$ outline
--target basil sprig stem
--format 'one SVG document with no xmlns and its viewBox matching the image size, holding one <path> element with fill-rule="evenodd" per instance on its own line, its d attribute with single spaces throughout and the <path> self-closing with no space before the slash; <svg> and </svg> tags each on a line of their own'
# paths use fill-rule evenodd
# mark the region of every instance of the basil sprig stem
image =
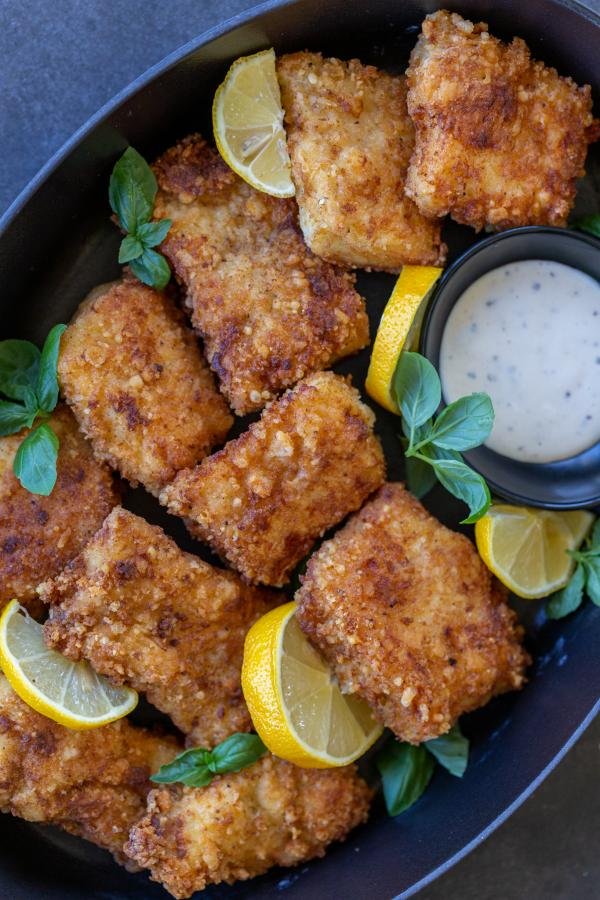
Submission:
<svg viewBox="0 0 600 900">
<path fill-rule="evenodd" d="M 597 519 L 583 550 L 568 551 L 577 564 L 568 584 L 561 590 L 551 595 L 546 604 L 546 616 L 551 619 L 560 619 L 573 612 L 582 604 L 584 596 L 587 595 L 596 606 L 600 606 L 600 519 Z"/>
<path fill-rule="evenodd" d="M 381 776 L 385 803 L 389 816 L 396 816 L 409 808 L 422 796 L 430 781 L 436 766 L 436 761 L 455 777 L 462 777 L 467 767 L 469 751 L 469 741 L 462 734 L 457 724 L 448 733 L 417 746 L 391 739 L 376 757 L 376 764 Z"/>
<path fill-rule="evenodd" d="M 227 738 L 213 749 L 197 748 L 186 750 L 169 763 L 162 766 L 157 773 L 151 776 L 151 780 L 156 783 L 179 783 L 194 787 L 203 787 L 209 784 L 216 775 L 239 771 L 255 762 L 266 753 L 266 747 L 257 734 L 237 733 Z"/>
<path fill-rule="evenodd" d="M 119 253 L 119 264 L 128 263 L 135 276 L 145 284 L 162 290 L 170 279 L 171 271 L 167 261 L 162 254 L 152 249 L 164 240 L 172 224 L 170 218 L 154 222 L 151 219 L 158 186 L 151 168 L 143 158 L 133 147 L 129 147 L 114 166 L 109 183 L 109 199 L 110 205 L 126 235 L 121 242 Z"/>
<path fill-rule="evenodd" d="M 493 428 L 494 414 L 491 398 L 485 393 L 476 393 L 460 398 L 447 406 L 434 418 L 441 401 L 441 382 L 433 365 L 421 354 L 406 351 L 401 353 L 394 376 L 393 389 L 402 419 L 407 467 L 407 480 L 410 490 L 418 497 L 424 496 L 437 480 L 452 494 L 469 506 L 469 515 L 462 523 L 472 523 L 483 516 L 491 504 L 491 496 L 486 481 L 463 461 L 460 452 L 472 449 L 485 441 Z"/>
<path fill-rule="evenodd" d="M 57 404 L 59 393 L 57 367 L 60 339 L 67 326 L 58 323 L 50 330 L 41 352 L 32 342 L 19 340 L 0 341 L 0 391 L 8 400 L 0 399 L 0 436 L 6 436 L 20 432 L 24 428 L 31 429 L 37 419 L 39 424 L 24 439 L 18 447 L 13 463 L 13 472 L 23 487 L 31 493 L 47 496 L 51 493 L 57 478 L 56 464 L 59 446 L 59 439 L 46 421 Z"/>
</svg>

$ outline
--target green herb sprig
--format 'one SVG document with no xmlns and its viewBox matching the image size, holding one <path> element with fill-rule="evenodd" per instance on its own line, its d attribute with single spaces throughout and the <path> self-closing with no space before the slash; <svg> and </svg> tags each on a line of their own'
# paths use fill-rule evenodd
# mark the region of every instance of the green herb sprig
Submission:
<svg viewBox="0 0 600 900">
<path fill-rule="evenodd" d="M 216 775 L 239 771 L 255 762 L 266 753 L 266 748 L 257 734 L 235 733 L 211 750 L 195 748 L 184 751 L 171 762 L 162 766 L 156 774 L 151 776 L 152 781 L 158 783 L 180 783 L 194 787 L 202 787 L 208 785 Z"/>
<path fill-rule="evenodd" d="M 170 219 L 163 219 L 157 222 L 151 221 L 155 198 L 158 188 L 155 176 L 147 162 L 133 147 L 129 147 L 114 166 L 110 179 L 109 192 L 110 205 L 126 235 L 121 243 L 118 260 L 121 264 L 128 263 L 136 277 L 146 284 L 161 290 L 165 287 L 171 276 L 169 264 L 162 254 L 152 249 L 164 240 L 172 223 Z"/>
<path fill-rule="evenodd" d="M 66 328 L 62 323 L 51 328 L 41 351 L 31 342 L 22 340 L 6 340 L 0 342 L 0 391 L 8 400 L 0 399 L 0 437 L 14 434 L 25 428 L 31 428 L 37 419 L 40 423 L 19 445 L 13 463 L 13 471 L 23 487 L 31 493 L 48 496 L 56 483 L 57 473 L 56 464 L 59 446 L 58 438 L 46 420 L 57 404 L 59 392 L 57 376 L 57 367 L 60 339 Z"/>
<path fill-rule="evenodd" d="M 483 516 L 491 504 L 491 496 L 484 478 L 469 467 L 461 458 L 460 452 L 474 448 L 484 442 L 491 432 L 494 419 L 494 411 L 490 397 L 485 393 L 476 393 L 460 398 L 447 406 L 434 418 L 441 400 L 441 385 L 439 377 L 433 365 L 419 353 L 406 351 L 401 353 L 393 381 L 393 390 L 401 414 L 405 443 L 407 482 L 410 490 L 418 497 L 424 496 L 433 486 L 436 479 L 453 495 L 467 504 L 470 514 L 462 523 L 472 523 Z"/>
<path fill-rule="evenodd" d="M 591 214 L 580 219 L 574 222 L 573 227 L 579 230 L 587 232 L 599 238 L 600 238 L 600 214 Z"/>
<path fill-rule="evenodd" d="M 577 564 L 569 583 L 561 590 L 551 595 L 546 604 L 546 616 L 551 619 L 558 619 L 562 618 L 578 609 L 586 593 L 595 605 L 600 606 L 600 519 L 597 520 L 583 550 L 568 551 Z"/>
<path fill-rule="evenodd" d="M 436 761 L 456 777 L 462 777 L 467 767 L 469 751 L 469 741 L 462 734 L 457 724 L 448 733 L 417 746 L 395 740 L 388 742 L 376 758 L 376 763 L 382 778 L 382 785 L 387 811 L 390 816 L 398 815 L 413 805 L 426 790 L 435 769 Z"/>
</svg>

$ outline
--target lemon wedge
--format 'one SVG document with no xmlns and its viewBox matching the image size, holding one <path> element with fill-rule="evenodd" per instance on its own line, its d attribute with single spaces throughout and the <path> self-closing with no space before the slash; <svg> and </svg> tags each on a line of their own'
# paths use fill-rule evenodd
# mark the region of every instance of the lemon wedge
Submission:
<svg viewBox="0 0 600 900">
<path fill-rule="evenodd" d="M 367 391 L 372 398 L 390 412 L 398 413 L 398 408 L 392 393 L 392 381 L 401 351 L 415 346 L 418 342 L 422 322 L 426 307 L 426 299 L 443 271 L 441 268 L 425 266 L 404 266 L 384 310 L 375 339 L 365 385 Z"/>
<path fill-rule="evenodd" d="M 242 670 L 242 686 L 246 702 L 255 728 L 264 743 L 273 754 L 305 768 L 329 768 L 347 765 L 365 753 L 382 732 L 382 726 L 376 722 L 368 706 L 355 696 L 342 694 L 324 661 L 303 635 L 295 617 L 296 603 L 290 602 L 267 613 L 252 626 L 246 637 Z"/>
<path fill-rule="evenodd" d="M 137 706 L 138 696 L 134 690 L 114 685 L 96 673 L 87 662 L 74 662 L 45 646 L 42 626 L 29 616 L 16 600 L 12 600 L 4 609 L 0 618 L 0 665 L 7 679 L 20 698 L 39 713 L 68 728 L 81 730 L 94 728 L 116 720 L 130 713 Z"/>
<path fill-rule="evenodd" d="M 574 570 L 574 563 L 567 551 L 577 549 L 590 529 L 594 516 L 585 510 L 555 511 L 501 504 L 496 504 L 475 524 L 475 536 L 479 554 L 489 569 L 516 595 L 525 599 L 539 599 L 562 588 L 567 584 Z"/>
<path fill-rule="evenodd" d="M 214 134 L 217 147 L 224 160 L 236 173 L 253 187 L 276 197 L 289 197 L 295 194 L 283 122 L 284 117 L 276 71 L 274 50 L 270 49 L 235 60 L 214 97 L 212 113 Z"/>
</svg>

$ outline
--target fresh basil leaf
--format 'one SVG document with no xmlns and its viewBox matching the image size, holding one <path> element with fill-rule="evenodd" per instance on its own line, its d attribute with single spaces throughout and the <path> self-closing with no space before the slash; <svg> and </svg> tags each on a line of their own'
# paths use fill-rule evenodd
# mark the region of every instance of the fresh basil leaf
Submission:
<svg viewBox="0 0 600 900">
<path fill-rule="evenodd" d="M 406 480 L 408 488 L 414 496 L 420 499 L 426 495 L 432 488 L 436 481 L 436 475 L 433 467 L 420 459 L 413 457 L 406 457 L 405 461 L 406 473 Z"/>
<path fill-rule="evenodd" d="M 436 459 L 434 463 L 437 478 L 449 493 L 466 503 L 469 508 L 469 516 L 461 521 L 461 524 L 472 524 L 485 514 L 491 505 L 491 498 L 488 486 L 482 476 L 477 473 L 463 462 L 455 459 Z"/>
<path fill-rule="evenodd" d="M 40 409 L 45 412 L 51 412 L 57 404 L 59 393 L 59 388 L 57 376 L 57 364 L 61 337 L 67 326 L 63 324 L 57 324 L 50 331 L 44 343 L 42 351 L 36 392 Z"/>
<path fill-rule="evenodd" d="M 136 236 L 128 235 L 122 240 L 119 250 L 118 261 L 121 264 L 125 264 L 141 256 L 144 250 L 144 246 Z"/>
<path fill-rule="evenodd" d="M 458 725 L 454 725 L 450 731 L 434 739 L 425 742 L 425 746 L 440 764 L 456 777 L 462 777 L 467 767 L 469 752 L 469 740 L 463 736 Z"/>
<path fill-rule="evenodd" d="M 582 565 L 578 564 L 572 577 L 566 587 L 552 595 L 548 600 L 545 608 L 546 614 L 549 619 L 561 619 L 574 611 L 581 605 L 583 598 L 583 591 L 585 580 L 585 572 Z"/>
<path fill-rule="evenodd" d="M 600 238 L 600 214 L 593 214 L 583 217 L 575 222 L 574 222 L 573 227 L 579 230 L 587 232 L 595 236 Z"/>
<path fill-rule="evenodd" d="M 160 767 L 159 771 L 150 777 L 151 781 L 158 783 L 181 783 L 194 787 L 201 787 L 210 783 L 214 777 L 208 767 L 212 752 L 203 748 L 194 748 L 182 752 L 170 762 Z"/>
<path fill-rule="evenodd" d="M 37 414 L 36 410 L 28 409 L 23 405 L 7 401 L 0 400 L 0 437 L 10 435 L 18 432 L 24 428 L 30 428 Z"/>
<path fill-rule="evenodd" d="M 145 249 L 141 257 L 130 262 L 130 266 L 132 271 L 137 278 L 144 283 L 159 290 L 163 289 L 169 281 L 171 275 L 171 271 L 165 258 L 157 252 L 151 249 Z"/>
<path fill-rule="evenodd" d="M 485 441 L 491 432 L 494 420 L 494 412 L 491 400 L 488 394 L 482 392 L 463 397 L 446 406 L 437 418 L 432 428 L 431 441 L 441 448 L 462 451 L 477 447 Z"/>
<path fill-rule="evenodd" d="M 402 415 L 409 427 L 413 429 L 425 423 L 436 412 L 441 400 L 441 385 L 437 372 L 431 363 L 419 353 L 404 351 L 400 355 L 393 379 L 393 392 Z"/>
<path fill-rule="evenodd" d="M 13 463 L 13 469 L 14 473 L 23 487 L 31 493 L 47 496 L 52 492 L 57 478 L 57 470 L 56 465 L 59 446 L 59 440 L 49 424 L 42 424 L 31 432 L 23 441 L 17 450 Z"/>
<path fill-rule="evenodd" d="M 236 772 L 252 764 L 265 754 L 266 748 L 259 736 L 255 734 L 241 733 L 236 733 L 227 738 L 213 749 L 209 766 L 210 771 L 216 774 L 222 774 L 228 772 Z"/>
<path fill-rule="evenodd" d="M 424 792 L 432 776 L 435 766 L 434 758 L 429 754 L 423 745 L 416 746 L 392 740 L 382 750 L 376 759 L 376 764 L 382 778 L 383 794 L 389 816 L 397 816 L 414 804 Z"/>
<path fill-rule="evenodd" d="M 32 343 L 28 341 L 11 339 L 0 342 L 0 392 L 4 393 L 9 399 L 22 401 L 30 409 L 37 409 L 36 389 L 41 355 L 39 349 Z"/>
<path fill-rule="evenodd" d="M 590 557 L 584 564 L 586 572 L 585 587 L 587 594 L 595 605 L 600 606 L 600 557 Z"/>
<path fill-rule="evenodd" d="M 590 540 L 591 550 L 600 550 L 600 517 L 598 517 L 595 522 L 595 523 L 591 532 Z"/>
<path fill-rule="evenodd" d="M 165 238 L 172 224 L 172 220 L 168 219 L 163 219 L 156 222 L 148 222 L 140 226 L 137 230 L 137 237 L 143 243 L 144 247 L 149 248 L 159 245 Z"/>
<path fill-rule="evenodd" d="M 157 184 L 155 176 L 150 167 L 143 158 L 133 147 L 129 147 L 117 162 L 114 167 L 111 175 L 109 187 L 109 200 L 112 210 L 116 214 L 123 229 L 130 234 L 135 234 L 139 227 L 150 219 L 157 190 Z"/>
</svg>

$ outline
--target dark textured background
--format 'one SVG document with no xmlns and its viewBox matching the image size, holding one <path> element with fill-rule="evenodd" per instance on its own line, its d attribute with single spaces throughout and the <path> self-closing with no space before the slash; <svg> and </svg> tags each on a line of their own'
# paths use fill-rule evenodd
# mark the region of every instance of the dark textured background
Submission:
<svg viewBox="0 0 600 900">
<path fill-rule="evenodd" d="M 0 130 L 3 158 L 0 167 L 0 213 L 7 207 L 38 169 L 86 118 L 148 67 L 207 28 L 253 5 L 245 0 L 172 0 L 168 4 L 151 0 L 13 0 L 0 0 Z M 596 721 L 557 769 L 520 810 L 473 853 L 420 895 L 424 900 L 549 900 L 595 900 L 600 894 L 600 720 Z M 588 0 L 588 5 L 600 12 L 600 0 Z"/>
</svg>

